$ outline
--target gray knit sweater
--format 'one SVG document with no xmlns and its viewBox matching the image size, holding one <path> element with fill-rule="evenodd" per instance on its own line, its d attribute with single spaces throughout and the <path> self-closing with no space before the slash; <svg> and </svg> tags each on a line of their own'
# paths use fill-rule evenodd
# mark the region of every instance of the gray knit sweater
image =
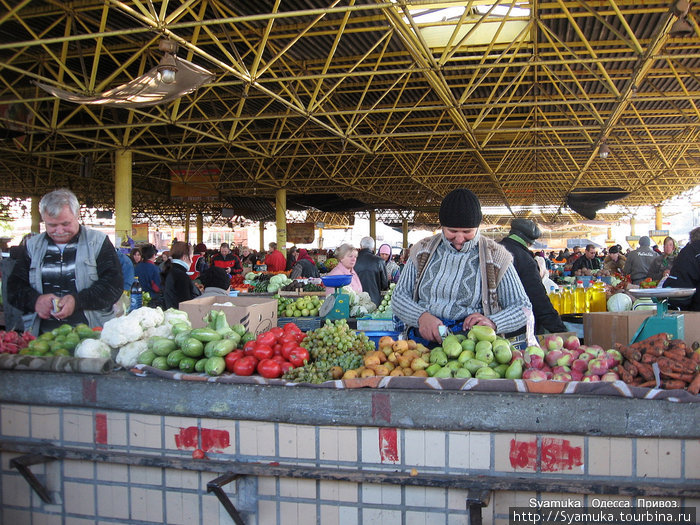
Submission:
<svg viewBox="0 0 700 525">
<path fill-rule="evenodd" d="M 415 259 L 411 257 L 403 269 L 398 283 L 392 295 L 392 308 L 395 315 L 409 326 L 418 327 L 418 318 L 426 311 L 442 319 L 461 320 L 473 313 L 483 313 L 485 309 L 482 303 L 482 292 L 484 268 L 480 265 L 479 242 L 489 242 L 478 233 L 470 242 L 466 242 L 459 252 L 447 241 L 443 234 L 439 234 L 441 238 L 427 264 L 417 285 L 417 268 Z M 511 261 L 509 261 L 496 288 L 499 310 L 495 310 L 486 315 L 496 324 L 497 333 L 508 333 L 518 330 L 526 324 L 527 311 L 531 310 L 531 305 Z"/>
</svg>

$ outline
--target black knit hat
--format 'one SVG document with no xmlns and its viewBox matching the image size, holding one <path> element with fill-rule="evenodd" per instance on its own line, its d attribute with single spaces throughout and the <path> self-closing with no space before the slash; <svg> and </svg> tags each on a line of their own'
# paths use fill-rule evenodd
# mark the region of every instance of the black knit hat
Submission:
<svg viewBox="0 0 700 525">
<path fill-rule="evenodd" d="M 481 205 L 476 195 L 468 189 L 464 188 L 459 188 L 452 191 L 446 195 L 441 204 L 439 214 L 440 226 L 452 228 L 478 228 L 481 222 L 482 216 Z"/>
<path fill-rule="evenodd" d="M 209 287 L 215 287 L 223 289 L 227 289 L 230 285 L 230 277 L 226 271 L 222 268 L 213 266 L 201 272 L 200 280 L 205 289 Z"/>
<path fill-rule="evenodd" d="M 538 226 L 531 220 L 520 218 L 516 218 L 512 220 L 510 234 L 514 234 L 518 236 L 529 244 L 533 244 L 541 235 L 541 232 Z"/>
</svg>

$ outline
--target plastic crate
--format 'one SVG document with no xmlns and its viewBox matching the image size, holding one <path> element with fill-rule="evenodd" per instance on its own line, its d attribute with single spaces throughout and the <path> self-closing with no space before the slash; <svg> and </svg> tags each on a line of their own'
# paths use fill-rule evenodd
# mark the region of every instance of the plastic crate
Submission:
<svg viewBox="0 0 700 525">
<path fill-rule="evenodd" d="M 320 328 L 322 323 L 322 317 L 279 317 L 277 321 L 277 326 L 282 327 L 287 324 L 291 322 L 296 324 L 303 332 L 314 330 Z"/>
<path fill-rule="evenodd" d="M 357 329 L 365 332 L 370 331 L 395 331 L 396 327 L 393 319 L 376 319 L 369 317 L 357 319 Z"/>
<path fill-rule="evenodd" d="M 374 344 L 376 348 L 381 337 L 386 336 L 391 337 L 396 340 L 402 333 L 398 331 L 363 331 L 367 336 Z"/>
</svg>

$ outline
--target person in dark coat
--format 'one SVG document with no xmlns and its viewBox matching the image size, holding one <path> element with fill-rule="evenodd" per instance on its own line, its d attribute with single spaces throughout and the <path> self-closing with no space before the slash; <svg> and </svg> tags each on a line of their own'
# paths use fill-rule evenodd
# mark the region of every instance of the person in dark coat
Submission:
<svg viewBox="0 0 700 525">
<path fill-rule="evenodd" d="M 541 236 L 541 231 L 533 221 L 527 219 L 517 218 L 512 220 L 509 235 L 500 242 L 512 255 L 514 268 L 519 276 L 525 291 L 531 303 L 535 320 L 535 332 L 541 335 L 546 330 L 553 333 L 568 331 L 558 313 L 553 307 L 542 282 L 537 264 L 528 248 Z"/>
<path fill-rule="evenodd" d="M 589 270 L 598 270 L 602 268 L 601 261 L 597 256 L 595 246 L 592 244 L 588 244 L 585 248 L 584 255 L 575 260 L 571 268 L 572 274 L 578 270 L 588 269 Z"/>
<path fill-rule="evenodd" d="M 316 263 L 313 260 L 308 254 L 307 250 L 302 248 L 298 250 L 298 256 L 293 267 L 292 266 L 290 279 L 303 278 L 319 278 L 320 276 Z"/>
<path fill-rule="evenodd" d="M 363 237 L 360 242 L 360 248 L 355 266 L 355 272 L 357 273 L 362 284 L 362 289 L 369 294 L 372 301 L 375 305 L 381 304 L 381 291 L 388 289 L 389 285 L 386 273 L 385 264 L 381 258 L 373 253 L 375 242 L 372 237 Z"/>
<path fill-rule="evenodd" d="M 167 272 L 164 284 L 163 300 L 165 309 L 172 308 L 178 308 L 180 303 L 186 301 L 190 300 L 200 295 L 199 291 L 187 273 L 191 263 L 191 245 L 184 242 L 178 241 L 173 243 L 171 254 L 172 259 L 168 261 L 170 267 Z"/>
<path fill-rule="evenodd" d="M 700 227 L 691 230 L 689 237 L 689 243 L 681 249 L 674 261 L 668 277 L 663 283 L 663 287 L 680 288 L 694 288 L 700 290 Z M 672 306 L 677 306 L 684 310 L 693 311 L 700 311 L 700 291 L 697 291 L 693 295 L 687 298 L 679 299 L 672 299 L 669 301 Z"/>
</svg>

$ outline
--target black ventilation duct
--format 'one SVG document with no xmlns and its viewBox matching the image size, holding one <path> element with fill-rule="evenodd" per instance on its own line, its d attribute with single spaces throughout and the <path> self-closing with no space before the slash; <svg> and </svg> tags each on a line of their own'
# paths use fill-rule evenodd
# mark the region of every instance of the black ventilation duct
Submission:
<svg viewBox="0 0 700 525">
<path fill-rule="evenodd" d="M 569 208 L 587 219 L 591 220 L 595 219 L 597 212 L 601 209 L 605 208 L 610 202 L 618 200 L 627 196 L 631 193 L 618 187 L 592 187 L 590 188 L 580 188 L 572 190 L 567 196 L 566 202 Z"/>
</svg>

